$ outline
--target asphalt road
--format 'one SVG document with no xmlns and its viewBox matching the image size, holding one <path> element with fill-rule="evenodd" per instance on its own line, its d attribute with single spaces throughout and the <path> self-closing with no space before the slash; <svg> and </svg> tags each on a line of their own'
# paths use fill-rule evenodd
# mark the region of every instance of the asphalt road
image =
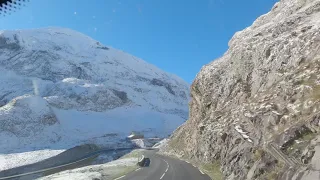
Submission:
<svg viewBox="0 0 320 180">
<path fill-rule="evenodd" d="M 212 180 L 209 176 L 200 172 L 198 168 L 187 162 L 176 159 L 170 157 L 164 156 L 157 154 L 153 151 L 145 151 L 144 155 L 146 158 L 150 158 L 150 162 L 149 166 L 141 168 L 124 176 L 125 177 L 117 178 L 120 180 L 159 180 L 157 179 L 164 180 Z"/>
<path fill-rule="evenodd" d="M 151 160 L 147 162 L 147 167 L 143 167 L 138 169 L 137 170 L 117 179 L 126 180 L 158 180 L 156 179 L 165 180 L 210 180 L 210 177 L 207 175 L 202 173 L 198 168 L 187 162 L 176 159 L 169 157 L 156 154 L 156 150 L 146 150 L 143 155 Z M 0 176 L 0 180 L 9 179 L 21 178 L 26 179 L 34 179 L 38 173 L 48 173 L 54 170 L 58 171 L 57 172 L 68 169 L 69 166 L 79 165 L 83 161 L 104 152 L 114 151 L 114 149 L 104 149 L 94 152 L 90 153 L 76 161 L 60 165 L 42 169 L 35 169 L 19 174 L 13 173 L 17 171 L 8 171 L 11 173 L 5 174 L 8 176 Z M 120 148 L 116 150 L 127 150 L 132 148 Z"/>
<path fill-rule="evenodd" d="M 81 157 L 82 158 L 75 159 L 69 162 L 64 162 L 60 164 L 58 161 L 57 164 L 53 165 L 49 163 L 42 163 L 49 160 L 50 159 L 54 162 L 56 157 L 52 157 L 46 160 L 35 163 L 6 170 L 2 171 L 0 171 L 0 180 L 15 179 L 22 178 L 22 176 L 24 180 L 32 180 L 36 177 L 42 173 L 46 173 L 46 175 L 48 175 L 59 172 L 64 170 L 73 169 L 87 164 L 86 160 L 93 158 L 97 156 L 102 153 L 106 153 L 116 151 L 133 150 L 133 148 L 117 148 L 115 149 L 103 149 L 93 152 L 90 153 Z"/>
</svg>

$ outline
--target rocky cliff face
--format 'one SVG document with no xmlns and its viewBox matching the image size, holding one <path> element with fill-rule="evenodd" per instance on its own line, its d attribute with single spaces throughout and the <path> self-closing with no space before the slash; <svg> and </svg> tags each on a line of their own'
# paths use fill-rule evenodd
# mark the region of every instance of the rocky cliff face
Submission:
<svg viewBox="0 0 320 180">
<path fill-rule="evenodd" d="M 229 43 L 229 50 L 220 58 L 203 67 L 191 86 L 191 96 L 189 120 L 176 130 L 169 143 L 166 152 L 194 160 L 201 165 L 212 166 L 218 164 L 224 179 L 318 179 L 320 175 L 320 164 L 317 159 L 320 153 L 319 139 L 320 81 L 320 0 L 282 0 L 276 3 L 270 12 L 260 17 L 249 27 L 240 32 L 236 33 Z"/>
</svg>

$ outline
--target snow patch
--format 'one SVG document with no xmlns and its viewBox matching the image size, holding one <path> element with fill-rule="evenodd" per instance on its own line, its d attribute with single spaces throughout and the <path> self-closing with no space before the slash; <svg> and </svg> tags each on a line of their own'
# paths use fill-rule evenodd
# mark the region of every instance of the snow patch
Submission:
<svg viewBox="0 0 320 180">
<path fill-rule="evenodd" d="M 236 127 L 235 125 L 235 130 L 243 136 L 248 142 L 253 143 L 253 142 L 249 136 L 246 134 L 249 132 L 245 132 L 238 124 Z"/>
<path fill-rule="evenodd" d="M 44 149 L 67 149 L 80 144 L 92 143 L 104 146 L 114 146 L 127 143 L 124 139 L 133 131 L 138 131 L 143 133 L 145 137 L 166 137 L 187 119 L 188 115 L 189 84 L 173 74 L 167 73 L 141 59 L 111 47 L 103 45 L 97 41 L 83 34 L 69 29 L 49 27 L 41 29 L 17 30 L 8 30 L 0 31 L 0 38 L 3 46 L 0 50 L 0 70 L 2 74 L 0 78 L 0 83 L 6 86 L 0 86 L 0 153 L 7 154 L 26 152 Z"/>
<path fill-rule="evenodd" d="M 10 169 L 16 167 L 34 163 L 44 160 L 57 155 L 65 151 L 66 150 L 56 150 L 46 149 L 44 150 L 40 150 L 27 152 L 19 153 L 4 154 L 0 154 L 0 171 L 7 170 L 5 169 Z"/>
</svg>

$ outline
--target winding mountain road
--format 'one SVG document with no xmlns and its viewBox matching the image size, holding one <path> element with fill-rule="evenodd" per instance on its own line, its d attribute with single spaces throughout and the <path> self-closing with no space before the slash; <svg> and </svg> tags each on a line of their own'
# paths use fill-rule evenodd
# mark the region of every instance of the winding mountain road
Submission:
<svg viewBox="0 0 320 180">
<path fill-rule="evenodd" d="M 146 158 L 150 158 L 150 162 L 148 166 L 140 168 L 124 176 L 116 179 L 119 180 L 159 180 L 157 179 L 164 180 L 212 180 L 209 176 L 200 171 L 198 168 L 187 162 L 172 158 L 167 156 L 163 156 L 155 153 L 155 150 L 144 151 L 144 155 Z"/>
<path fill-rule="evenodd" d="M 124 176 L 115 179 L 118 180 L 158 180 L 156 179 L 165 180 L 210 180 L 211 178 L 207 175 L 200 171 L 198 168 L 187 162 L 169 157 L 157 154 L 155 149 L 150 150 L 144 150 L 144 156 L 150 159 L 146 167 L 142 167 Z M 94 157 L 102 153 L 117 150 L 129 150 L 133 148 L 119 148 L 117 149 L 105 149 L 94 152 L 87 155 L 77 160 L 68 163 L 42 169 L 26 172 L 19 174 L 12 174 L 5 176 L 0 176 L 0 180 L 14 179 L 24 177 L 24 179 L 34 179 L 36 176 L 28 176 L 30 175 L 47 172 L 49 172 L 53 170 L 57 170 L 57 172 L 67 169 L 68 166 L 72 165 L 76 165 L 89 158 Z"/>
</svg>

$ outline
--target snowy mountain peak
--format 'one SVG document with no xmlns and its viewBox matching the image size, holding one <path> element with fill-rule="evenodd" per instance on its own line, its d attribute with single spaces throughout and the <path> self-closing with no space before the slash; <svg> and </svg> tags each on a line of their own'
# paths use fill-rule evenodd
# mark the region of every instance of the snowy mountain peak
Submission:
<svg viewBox="0 0 320 180">
<path fill-rule="evenodd" d="M 125 74 L 125 72 L 131 71 L 144 74 L 146 76 L 162 78 L 165 78 L 171 82 L 178 81 L 176 82 L 189 86 L 183 80 L 174 75 L 166 73 L 154 66 L 138 58 L 119 50 L 105 46 L 99 42 L 81 33 L 72 30 L 70 29 L 49 27 L 51 28 L 8 31 L 0 31 L 0 47 L 10 49 L 21 49 L 28 50 L 43 56 L 48 55 L 58 58 L 61 57 L 66 58 L 66 61 L 72 63 L 80 63 L 83 67 L 92 63 L 99 65 L 105 65 L 101 68 L 107 68 L 111 71 L 113 66 L 124 66 L 129 69 L 117 69 L 112 72 L 115 72 Z M 64 64 L 61 62 L 55 66 L 61 69 Z"/>
<path fill-rule="evenodd" d="M 169 133 L 177 126 L 187 119 L 188 113 L 189 85 L 177 76 L 167 73 L 152 65 L 136 57 L 105 45 L 81 33 L 69 29 L 49 27 L 49 28 L 22 30 L 8 30 L 0 31 L 0 69 L 3 74 L 0 78 L 0 84 L 6 84 L 0 87 L 0 106 L 11 108 L 15 106 L 7 106 L 19 96 L 29 99 L 27 105 L 32 110 L 40 108 L 31 103 L 38 98 L 42 99 L 37 103 L 46 108 L 45 102 L 61 122 L 59 132 L 52 129 L 54 136 L 64 131 L 64 124 L 68 124 L 68 128 L 73 128 L 68 122 L 73 122 L 72 113 L 79 114 L 87 113 L 92 114 L 91 119 L 99 119 L 103 113 L 105 121 L 100 123 L 108 124 L 108 112 L 116 112 L 120 109 L 131 112 L 132 121 L 143 120 L 145 125 L 133 125 L 124 131 L 120 131 L 116 128 L 106 131 L 102 130 L 94 136 L 99 136 L 103 133 L 121 132 L 125 133 L 136 128 L 142 131 L 150 132 L 158 127 L 153 125 L 161 123 L 162 130 L 153 131 L 160 135 L 164 135 Z M 145 117 L 145 114 L 158 114 L 159 117 Z M 31 98 L 25 94 L 37 95 Z M 112 115 L 113 119 L 117 119 L 117 115 Z M 5 131 L 0 131 L 1 138 Z M 78 127 L 77 131 L 85 131 Z M 12 117 L 20 114 L 11 114 Z M 157 122 L 152 124 L 154 118 Z M 144 120 L 149 119 L 150 123 Z M 95 113 L 99 114 L 97 118 Z M 92 137 L 88 135 L 87 139 Z"/>
</svg>

